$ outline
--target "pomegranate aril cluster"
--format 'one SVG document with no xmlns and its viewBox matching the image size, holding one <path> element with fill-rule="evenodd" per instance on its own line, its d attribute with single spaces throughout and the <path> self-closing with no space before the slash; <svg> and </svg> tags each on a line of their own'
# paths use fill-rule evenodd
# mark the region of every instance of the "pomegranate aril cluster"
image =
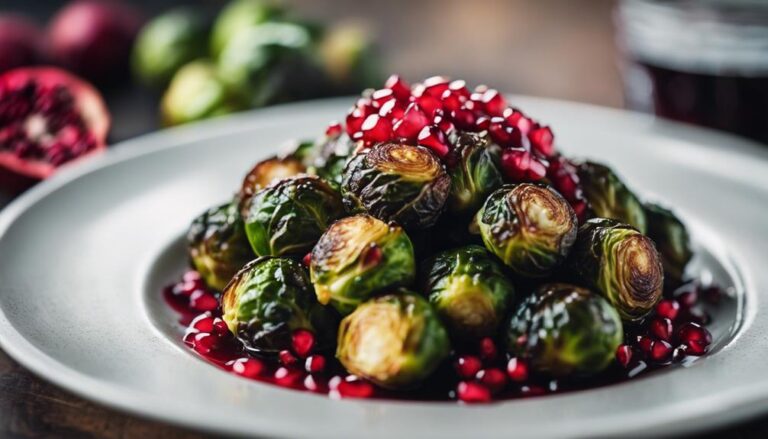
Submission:
<svg viewBox="0 0 768 439">
<path fill-rule="evenodd" d="M 43 87 L 31 80 L 15 88 L 0 89 L 0 151 L 11 151 L 20 158 L 41 160 L 58 166 L 97 147 L 97 141 L 89 131 L 79 114 L 74 108 L 75 102 L 74 98 L 64 86 L 59 85 Z"/>
</svg>

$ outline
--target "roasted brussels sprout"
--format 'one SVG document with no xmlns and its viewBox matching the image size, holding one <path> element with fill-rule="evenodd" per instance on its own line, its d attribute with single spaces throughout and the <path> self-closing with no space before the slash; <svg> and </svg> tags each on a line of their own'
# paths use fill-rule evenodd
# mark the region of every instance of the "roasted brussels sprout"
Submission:
<svg viewBox="0 0 768 439">
<path fill-rule="evenodd" d="M 319 43 L 317 52 L 324 70 L 339 92 L 351 92 L 368 87 L 374 87 L 380 84 L 383 80 L 374 48 L 374 42 L 369 28 L 358 23 L 349 22 L 336 24 L 325 33 Z"/>
<path fill-rule="evenodd" d="M 652 240 L 641 233 L 631 226 L 612 219 L 596 218 L 588 221 L 580 227 L 576 242 L 569 258 L 568 267 L 575 279 L 604 296 L 619 312 L 623 318 L 632 321 L 641 319 L 650 311 L 661 297 L 663 284 L 663 271 L 660 257 Z"/>
<path fill-rule="evenodd" d="M 448 209 L 453 213 L 463 215 L 476 213 L 480 206 L 490 193 L 502 186 L 503 178 L 500 166 L 500 149 L 497 145 L 488 142 L 487 138 L 473 133 L 466 133 L 459 136 L 456 145 L 457 162 L 449 170 L 452 182 L 451 192 L 448 202 Z"/>
<path fill-rule="evenodd" d="M 410 292 L 400 292 L 375 298 L 359 306 L 354 312 L 343 319 L 339 328 L 336 357 L 349 372 L 367 379 L 383 387 L 398 389 L 413 387 L 432 373 L 449 354 L 450 346 L 447 333 L 436 313 L 425 299 Z"/>
<path fill-rule="evenodd" d="M 577 220 L 574 212 L 566 200 L 552 188 L 541 184 L 524 183 L 515 185 L 506 185 L 491 194 L 476 215 L 474 225 L 480 234 L 486 247 L 515 272 L 520 275 L 530 277 L 541 277 L 549 274 L 564 261 L 575 239 L 577 230 Z"/>
<path fill-rule="evenodd" d="M 326 135 L 314 142 L 306 154 L 303 154 L 303 161 L 308 168 L 310 173 L 314 173 L 324 179 L 336 189 L 340 190 L 344 166 L 351 155 L 352 144 L 348 136 L 344 134 L 333 134 Z"/>
<path fill-rule="evenodd" d="M 535 370 L 559 377 L 574 375 L 586 376 L 602 371 L 613 361 L 616 350 L 623 340 L 623 329 L 619 314 L 606 300 L 586 289 L 567 284 L 555 283 L 543 285 L 522 302 L 511 318 L 507 330 L 507 345 L 509 354 L 527 359 Z"/>
<path fill-rule="evenodd" d="M 322 234 L 334 220 L 342 216 L 343 208 L 340 196 L 323 180 L 315 176 L 300 175 L 277 181 L 255 193 L 251 199 L 245 219 L 245 228 L 248 239 L 255 253 L 260 256 L 303 255 L 310 251 Z"/>
<path fill-rule="evenodd" d="M 401 227 L 394 224 L 389 225 L 367 214 L 362 214 L 337 220 L 321 237 L 311 254 L 311 278 L 319 302 L 323 304 L 331 304 L 341 313 L 345 315 L 353 311 L 357 305 L 368 299 L 374 292 L 410 284 L 415 276 L 415 263 L 412 243 Z"/>
<path fill-rule="evenodd" d="M 291 156 L 286 157 L 272 157 L 257 163 L 249 172 L 244 179 L 239 193 L 240 203 L 240 208 L 243 216 L 246 216 L 250 200 L 256 192 L 266 187 L 274 181 L 298 175 L 304 173 L 306 169 L 301 161 Z"/>
<path fill-rule="evenodd" d="M 514 288 L 511 282 L 503 273 L 502 268 L 485 248 L 472 245 L 440 253 L 426 263 L 423 290 L 448 328 L 451 335 L 457 338 L 477 338 L 495 334 L 500 322 L 505 316 L 514 294 Z"/>
<path fill-rule="evenodd" d="M 621 180 L 610 168 L 604 165 L 592 162 L 583 162 L 578 167 L 578 175 L 584 194 L 588 201 L 592 217 L 609 218 L 617 220 L 632 226 L 642 233 L 646 233 L 646 220 L 642 204 L 638 198 Z"/>
<path fill-rule="evenodd" d="M 184 7 L 171 10 L 155 18 L 143 27 L 136 39 L 132 55 L 132 65 L 135 75 L 144 83 L 151 86 L 163 86 L 168 83 L 180 67 L 196 59 L 204 57 L 207 53 L 206 44 L 208 37 L 208 23 L 202 14 L 194 9 Z"/>
<path fill-rule="evenodd" d="M 238 0 L 230 2 L 221 12 L 214 23 L 211 39 L 211 52 L 217 57 L 234 36 L 246 29 L 257 26 L 264 23 L 269 20 L 278 18 L 285 13 L 281 8 L 277 7 L 273 2 L 262 0 Z"/>
<path fill-rule="evenodd" d="M 669 210 L 655 204 L 647 203 L 644 207 L 648 225 L 648 236 L 655 241 L 661 257 L 666 279 L 673 282 L 681 282 L 687 265 L 693 256 L 690 246 L 690 237 L 684 224 Z"/>
<path fill-rule="evenodd" d="M 244 231 L 244 225 L 235 203 L 228 203 L 210 209 L 194 219 L 188 231 L 187 237 L 189 254 L 193 266 L 200 274 L 208 286 L 217 290 L 222 290 L 236 273 L 249 261 L 254 257 Z"/>
<path fill-rule="evenodd" d="M 292 333 L 299 329 L 309 330 L 315 334 L 316 346 L 321 349 L 333 347 L 339 317 L 331 308 L 320 305 L 316 300 L 305 268 L 298 262 L 291 259 L 272 257 L 261 257 L 252 261 L 239 271 L 225 289 L 221 301 L 224 320 L 233 334 L 238 337 L 249 350 L 265 353 L 271 353 L 291 348 Z"/>
<path fill-rule="evenodd" d="M 409 230 L 426 228 L 432 226 L 441 214 L 450 191 L 450 179 L 439 159 L 425 147 L 394 143 L 382 143 L 374 146 L 366 152 L 358 153 L 347 162 L 343 174 L 341 189 L 346 207 L 351 211 L 364 211 L 384 221 L 394 221 Z"/>
</svg>

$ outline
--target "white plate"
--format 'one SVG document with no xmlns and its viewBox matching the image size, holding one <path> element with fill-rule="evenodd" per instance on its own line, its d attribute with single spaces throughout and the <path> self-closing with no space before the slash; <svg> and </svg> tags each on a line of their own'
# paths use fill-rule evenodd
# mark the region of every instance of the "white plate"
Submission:
<svg viewBox="0 0 768 439">
<path fill-rule="evenodd" d="M 335 400 L 249 381 L 221 371 L 192 356 L 177 340 L 172 316 L 159 298 L 159 289 L 179 275 L 185 262 L 179 240 L 192 217 L 205 208 L 228 198 L 252 163 L 275 152 L 286 139 L 317 135 L 329 120 L 341 118 L 351 100 L 329 100 L 275 108 L 151 135 L 123 144 L 106 155 L 67 170 L 19 198 L 0 214 L 0 340 L 3 349 L 26 367 L 61 386 L 93 400 L 142 415 L 217 432 L 279 436 L 377 437 L 582 436 L 669 433 L 703 428 L 768 410 L 768 310 L 761 295 L 768 287 L 768 149 L 713 132 L 653 121 L 649 118 L 591 106 L 520 97 L 511 102 L 554 127 L 560 145 L 566 152 L 608 161 L 642 194 L 671 204 L 691 226 L 699 249 L 696 267 L 732 289 L 735 297 L 717 314 L 715 353 L 687 367 L 658 373 L 627 383 L 579 392 L 472 407 L 449 403 Z"/>
</svg>

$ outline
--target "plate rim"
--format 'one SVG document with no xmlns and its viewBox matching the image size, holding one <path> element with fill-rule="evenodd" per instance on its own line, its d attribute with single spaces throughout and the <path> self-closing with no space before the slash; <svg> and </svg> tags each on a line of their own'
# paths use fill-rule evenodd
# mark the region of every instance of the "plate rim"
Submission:
<svg viewBox="0 0 768 439">
<path fill-rule="evenodd" d="M 14 200 L 0 212 L 0 237 L 4 236 L 17 219 L 41 200 L 80 177 L 107 166 L 161 150 L 182 147 L 188 142 L 215 138 L 225 134 L 250 131 L 289 114 L 296 108 L 319 107 L 348 101 L 352 98 L 344 97 L 287 104 L 250 111 L 224 118 L 158 131 L 115 144 L 106 152 L 63 168 L 52 178 L 38 185 Z M 126 387 L 108 383 L 64 366 L 34 345 L 16 330 L 4 310 L 0 307 L 0 346 L 10 357 L 37 376 L 90 401 L 140 417 L 210 432 L 243 433 L 238 428 L 228 429 L 220 425 L 209 424 L 186 414 L 183 410 L 163 405 L 161 400 Z M 749 394 L 732 395 L 727 392 L 718 394 L 716 403 L 697 400 L 710 408 L 705 414 L 699 406 L 686 415 L 670 417 L 661 424 L 655 425 L 646 432 L 660 431 L 669 432 L 696 431 L 727 422 L 752 417 L 768 410 L 768 382 L 761 386 L 754 386 Z M 643 123 L 651 122 L 670 129 L 698 147 L 708 147 L 726 150 L 721 144 L 728 144 L 729 153 L 756 155 L 768 159 L 768 148 L 746 139 L 708 129 L 657 119 L 649 115 L 594 105 L 553 99 L 522 96 L 511 96 L 516 101 L 535 101 L 610 113 L 617 117 L 632 117 Z M 270 435 L 284 435 L 292 433 L 270 424 L 261 426 L 261 432 Z M 753 288 L 748 277 L 744 282 L 748 301 Z M 680 420 L 703 420 L 693 428 Z M 621 431 L 614 428 L 606 433 Z M 356 401 L 348 403 L 366 403 Z"/>
</svg>

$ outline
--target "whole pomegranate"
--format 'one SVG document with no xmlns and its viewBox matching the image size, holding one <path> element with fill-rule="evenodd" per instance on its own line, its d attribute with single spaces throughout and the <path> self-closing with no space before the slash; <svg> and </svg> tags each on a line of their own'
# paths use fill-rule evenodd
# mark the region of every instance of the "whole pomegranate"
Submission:
<svg viewBox="0 0 768 439">
<path fill-rule="evenodd" d="M 110 118 L 101 95 L 89 84 L 60 69 L 48 67 L 14 69 L 0 75 L 0 189 L 4 192 L 14 194 L 53 174 L 57 167 L 83 156 L 105 148 Z"/>
<path fill-rule="evenodd" d="M 134 8 L 124 3 L 116 1 L 77 0 L 64 7 L 53 17 L 48 29 L 48 36 L 52 57 L 60 65 L 94 82 L 101 84 L 113 83 L 127 76 L 131 50 L 135 38 L 142 24 L 141 14 Z"/>
<path fill-rule="evenodd" d="M 35 65 L 43 60 L 43 41 L 42 32 L 36 24 L 26 17 L 19 15 L 5 14 L 7 15 L 0 15 L 0 73 L 17 67 Z"/>
</svg>

